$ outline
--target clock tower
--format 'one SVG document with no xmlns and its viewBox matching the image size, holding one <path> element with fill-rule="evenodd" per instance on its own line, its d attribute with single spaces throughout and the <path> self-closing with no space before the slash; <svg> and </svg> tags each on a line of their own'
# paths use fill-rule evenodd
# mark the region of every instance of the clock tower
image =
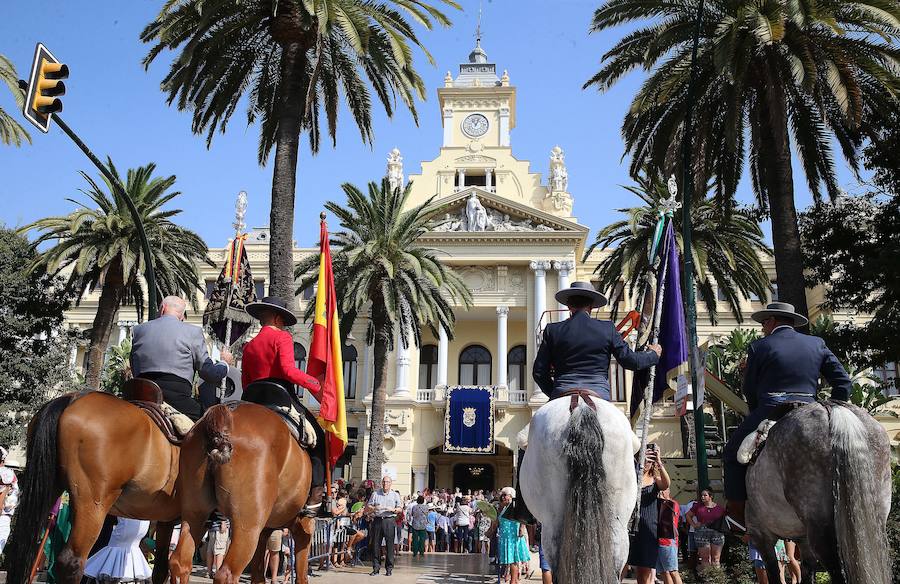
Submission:
<svg viewBox="0 0 900 584">
<path fill-rule="evenodd" d="M 515 126 L 515 88 L 509 85 L 509 75 L 505 72 L 498 78 L 495 64 L 490 62 L 481 45 L 480 33 L 477 38 L 476 46 L 469 56 L 468 62 L 459 65 L 459 75 L 454 79 L 449 71 L 444 79 L 444 87 L 437 90 L 442 115 L 444 148 L 466 148 L 473 152 L 488 148 L 510 148 L 510 132 Z"/>
</svg>

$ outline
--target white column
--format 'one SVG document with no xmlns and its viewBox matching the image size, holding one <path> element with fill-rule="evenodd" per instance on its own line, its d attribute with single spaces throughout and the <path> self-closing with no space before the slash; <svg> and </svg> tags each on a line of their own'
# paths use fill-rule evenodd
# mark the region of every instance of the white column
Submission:
<svg viewBox="0 0 900 584">
<path fill-rule="evenodd" d="M 545 280 L 546 270 L 550 269 L 551 265 L 551 261 L 541 260 L 530 261 L 530 266 L 534 273 L 534 285 L 533 304 L 534 312 L 533 317 L 535 330 L 539 327 L 546 326 L 549 322 L 546 320 L 542 322 L 541 318 L 546 308 L 546 284 Z M 537 390 L 536 384 L 530 384 L 531 394 L 530 399 L 536 403 L 547 401 L 546 396 L 541 392 Z M 534 355 L 531 355 L 531 359 L 534 360 Z"/>
<path fill-rule="evenodd" d="M 510 147 L 510 109 L 507 107 L 502 107 L 499 112 L 499 130 L 500 134 L 499 141 L 501 147 Z"/>
<path fill-rule="evenodd" d="M 364 398 L 370 394 L 372 390 L 372 383 L 370 363 L 370 345 L 366 343 L 363 348 L 362 367 L 362 391 L 358 394 L 362 398 Z"/>
<path fill-rule="evenodd" d="M 449 343 L 447 333 L 443 326 L 439 326 L 438 364 L 436 385 L 444 387 L 448 386 L 448 353 Z"/>
<path fill-rule="evenodd" d="M 508 314 L 509 310 L 507 306 L 499 306 L 496 308 L 497 318 L 497 366 L 496 385 L 500 387 L 504 387 L 508 386 L 507 371 L 507 364 L 508 352 L 507 343 L 508 321 Z"/>
<path fill-rule="evenodd" d="M 534 308 L 535 326 L 537 327 L 542 325 L 546 326 L 547 322 L 541 322 L 541 318 L 546 309 L 546 284 L 545 280 L 546 272 L 551 266 L 551 262 L 546 260 L 536 260 L 530 262 L 530 267 L 534 272 Z"/>
<path fill-rule="evenodd" d="M 443 113 L 443 146 L 446 147 L 452 146 L 453 136 L 453 110 L 450 108 L 444 108 Z"/>
<path fill-rule="evenodd" d="M 489 168 L 485 170 L 485 175 L 486 189 L 488 192 L 492 192 L 492 169 Z"/>
<path fill-rule="evenodd" d="M 558 274 L 558 291 L 569 287 L 569 279 L 570 273 L 574 268 L 574 261 L 570 260 L 553 261 L 553 268 L 557 270 Z M 566 305 L 559 303 L 559 310 L 567 310 Z"/>
<path fill-rule="evenodd" d="M 458 185 L 457 189 L 462 191 L 465 187 L 465 176 L 466 172 L 464 168 L 460 168 L 457 172 L 458 172 Z"/>
<path fill-rule="evenodd" d="M 127 321 L 120 321 L 117 323 L 119 328 L 118 333 L 118 339 L 116 343 L 117 345 L 122 343 L 126 339 L 127 335 Z"/>
<path fill-rule="evenodd" d="M 397 369 L 397 385 L 394 392 L 394 397 L 409 397 L 408 380 L 408 376 L 410 359 L 409 354 L 409 348 L 403 346 L 401 335 L 398 331 L 395 347 L 396 351 Z"/>
<path fill-rule="evenodd" d="M 413 492 L 417 491 L 422 494 L 427 486 L 427 475 L 428 467 L 413 467 L 412 469 L 414 482 L 412 490 Z"/>
</svg>

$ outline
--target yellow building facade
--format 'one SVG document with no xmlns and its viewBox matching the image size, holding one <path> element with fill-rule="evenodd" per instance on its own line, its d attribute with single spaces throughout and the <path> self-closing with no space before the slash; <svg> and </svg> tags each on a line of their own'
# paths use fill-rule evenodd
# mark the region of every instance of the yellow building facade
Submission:
<svg viewBox="0 0 900 584">
<path fill-rule="evenodd" d="M 479 45 L 437 91 L 444 134 L 422 144 L 424 150 L 440 145 L 437 156 L 406 176 L 402 154 L 396 148 L 388 157 L 386 173 L 393 186 L 412 182 L 411 206 L 432 200 L 435 223 L 421 243 L 440 250 L 443 261 L 460 274 L 473 293 L 474 305 L 468 310 L 458 307 L 455 331 L 433 338 L 426 332 L 421 346 L 391 352 L 388 367 L 384 473 L 394 476 L 396 488 L 405 493 L 431 488 L 498 488 L 513 483 L 517 434 L 525 428 L 534 412 L 547 400 L 531 380 L 531 364 L 535 354 L 537 333 L 549 321 L 565 317 L 554 299 L 555 292 L 576 280 L 590 280 L 603 255 L 598 251 L 581 261 L 590 231 L 576 218 L 576 193 L 569 193 L 564 151 L 548 143 L 548 159 L 539 163 L 544 175 L 514 156 L 512 135 L 516 125 L 517 90 L 506 71 L 500 73 Z M 370 422 L 373 350 L 365 345 L 365 318 L 355 324 L 345 349 L 344 377 L 352 449 L 341 462 L 340 476 L 363 479 Z M 448 388 L 458 385 L 493 388 L 496 452 L 491 455 L 444 454 L 444 415 Z M 660 445 L 666 457 L 684 458 L 682 428 L 671 400 L 657 406 L 648 439 Z M 252 230 L 246 246 L 260 297 L 268 288 L 268 229 Z M 718 326 L 711 325 L 702 305 L 698 306 L 698 334 L 701 344 L 723 336 L 739 325 L 722 301 Z M 629 408 L 631 374 L 614 365 L 611 376 L 613 401 L 626 413 Z M 68 325 L 86 330 L 92 325 L 98 295 L 92 294 L 68 314 Z M 132 309 L 123 307 L 112 345 L 127 337 L 137 320 Z M 309 344 L 309 327 L 302 323 L 294 327 L 295 351 L 302 367 Z M 745 299 L 742 305 L 747 327 L 755 326 L 748 315 L 763 306 L 762 300 Z M 735 397 L 720 388 L 706 387 L 709 396 L 733 404 Z M 221 268 L 225 258 L 224 248 L 209 249 L 209 258 Z M 200 267 L 208 288 L 216 279 L 218 268 Z M 82 366 L 84 347 L 72 353 L 72 367 Z M 314 249 L 295 249 L 295 260 L 318 252 Z M 820 292 L 812 291 L 809 298 L 811 308 L 821 303 Z M 633 307 L 627 296 L 619 303 L 620 315 Z M 768 259 L 763 262 L 774 281 L 774 263 Z M 886 418 L 895 440 L 900 426 Z M 200 314 L 190 313 L 188 321 L 200 325 Z M 302 313 L 310 297 L 298 299 Z M 610 318 L 607 306 L 597 318 Z M 202 310 L 204 299 L 199 291 L 196 299 Z M 306 403 L 315 410 L 316 404 L 307 395 Z"/>
</svg>

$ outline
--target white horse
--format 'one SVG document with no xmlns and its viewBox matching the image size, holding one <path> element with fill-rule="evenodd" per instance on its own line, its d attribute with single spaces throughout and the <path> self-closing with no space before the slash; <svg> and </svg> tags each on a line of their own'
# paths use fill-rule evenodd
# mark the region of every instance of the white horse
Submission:
<svg viewBox="0 0 900 584">
<path fill-rule="evenodd" d="M 624 414 L 609 402 L 593 397 L 579 397 L 575 409 L 570 411 L 572 400 L 569 396 L 550 401 L 541 407 L 531 420 L 527 446 L 519 478 L 522 495 L 534 516 L 542 525 L 541 540 L 545 557 L 551 566 L 554 582 L 569 584 L 617 584 L 629 550 L 628 524 L 638 498 L 634 458 L 640 444 Z M 596 410 L 586 404 L 585 399 L 590 399 Z"/>
</svg>

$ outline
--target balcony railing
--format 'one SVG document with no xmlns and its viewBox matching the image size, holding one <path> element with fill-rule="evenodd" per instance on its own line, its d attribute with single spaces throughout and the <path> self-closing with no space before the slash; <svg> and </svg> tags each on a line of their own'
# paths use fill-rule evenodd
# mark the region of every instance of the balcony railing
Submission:
<svg viewBox="0 0 900 584">
<path fill-rule="evenodd" d="M 416 394 L 416 401 L 421 402 L 429 402 L 433 399 L 434 393 L 434 389 L 417 389 Z"/>
<path fill-rule="evenodd" d="M 527 392 L 522 390 L 510 390 L 509 393 L 509 400 L 510 404 L 517 405 L 522 405 L 527 404 L 528 400 L 527 396 Z"/>
</svg>

